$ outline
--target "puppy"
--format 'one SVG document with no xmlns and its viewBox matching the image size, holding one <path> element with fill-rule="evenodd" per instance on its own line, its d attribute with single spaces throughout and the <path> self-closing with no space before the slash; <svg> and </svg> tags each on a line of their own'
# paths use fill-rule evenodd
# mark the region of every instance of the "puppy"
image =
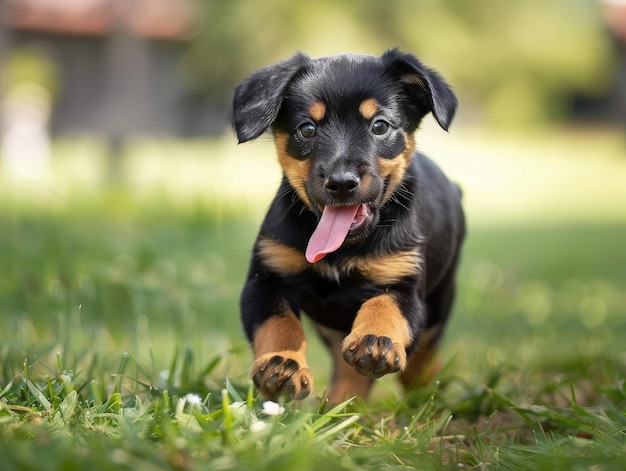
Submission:
<svg viewBox="0 0 626 471">
<path fill-rule="evenodd" d="M 335 404 L 352 395 L 367 396 L 374 379 L 397 371 L 404 387 L 426 383 L 437 370 L 436 348 L 451 310 L 454 293 L 454 279 L 465 230 L 460 191 L 431 160 L 415 151 L 414 132 L 424 116 L 431 112 L 441 127 L 447 131 L 456 111 L 457 98 L 443 79 L 413 56 L 393 49 L 379 57 L 347 54 L 314 59 L 299 53 L 287 60 L 254 72 L 234 90 L 233 124 L 240 143 L 252 140 L 271 128 L 283 177 L 256 240 L 240 304 L 243 327 L 251 343 L 255 359 L 251 373 L 255 385 L 266 399 L 303 399 L 313 390 L 313 378 L 306 359 L 306 339 L 300 319 L 301 311 L 311 318 L 333 357 L 334 369 L 326 398 Z"/>
</svg>

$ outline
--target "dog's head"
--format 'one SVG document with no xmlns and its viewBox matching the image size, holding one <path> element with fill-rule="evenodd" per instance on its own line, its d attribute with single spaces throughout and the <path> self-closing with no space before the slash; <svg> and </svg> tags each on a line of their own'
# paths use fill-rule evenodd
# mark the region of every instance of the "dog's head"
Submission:
<svg viewBox="0 0 626 471">
<path fill-rule="evenodd" d="M 400 186 L 414 151 L 413 134 L 422 118 L 431 111 L 441 127 L 447 130 L 457 108 L 456 97 L 442 78 L 411 55 L 391 49 L 380 57 L 357 55 L 337 55 L 314 60 L 300 53 L 287 60 L 255 72 L 236 88 L 233 106 L 233 122 L 240 143 L 257 138 L 270 127 L 273 131 L 280 164 L 288 181 L 308 208 L 321 219 L 307 247 L 307 259 L 313 263 L 343 244 L 366 237 L 379 221 L 380 209 Z"/>
</svg>

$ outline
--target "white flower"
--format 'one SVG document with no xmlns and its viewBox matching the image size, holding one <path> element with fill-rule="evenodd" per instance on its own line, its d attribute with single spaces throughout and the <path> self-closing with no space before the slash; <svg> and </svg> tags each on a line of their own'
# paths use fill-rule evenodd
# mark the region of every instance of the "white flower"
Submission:
<svg viewBox="0 0 626 471">
<path fill-rule="evenodd" d="M 263 404 L 263 410 L 262 412 L 267 415 L 276 416 L 280 415 L 285 412 L 285 411 L 284 407 L 280 406 L 279 404 L 272 401 L 265 401 Z"/>
<path fill-rule="evenodd" d="M 250 432 L 255 433 L 259 433 L 266 429 L 267 428 L 267 424 L 265 422 L 261 421 L 257 421 L 257 422 L 252 423 L 249 428 Z"/>
<path fill-rule="evenodd" d="M 185 397 L 186 401 L 189 405 L 193 407 L 196 406 L 200 406 L 202 402 L 202 398 L 197 394 L 192 393 L 188 393 Z"/>
</svg>

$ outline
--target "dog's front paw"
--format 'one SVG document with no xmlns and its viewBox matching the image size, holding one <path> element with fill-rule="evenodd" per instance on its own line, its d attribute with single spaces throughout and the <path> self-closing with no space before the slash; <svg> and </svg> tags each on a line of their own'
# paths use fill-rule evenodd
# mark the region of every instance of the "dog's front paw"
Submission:
<svg viewBox="0 0 626 471">
<path fill-rule="evenodd" d="M 299 400 L 306 398 L 311 392 L 313 385 L 313 380 L 312 375 L 308 367 L 295 359 L 282 354 L 276 354 L 270 353 L 262 356 L 256 360 L 252 368 L 252 377 L 255 384 L 258 389 L 263 396 L 268 399 L 273 400 L 283 397 L 288 400 L 292 399 Z"/>
<path fill-rule="evenodd" d="M 406 354 L 405 349 L 398 344 L 394 343 L 391 338 L 384 336 L 351 334 L 343 341 L 342 353 L 344 358 L 347 363 L 354 367 L 357 372 L 363 375 L 376 378 L 402 370 L 406 367 Z"/>
</svg>

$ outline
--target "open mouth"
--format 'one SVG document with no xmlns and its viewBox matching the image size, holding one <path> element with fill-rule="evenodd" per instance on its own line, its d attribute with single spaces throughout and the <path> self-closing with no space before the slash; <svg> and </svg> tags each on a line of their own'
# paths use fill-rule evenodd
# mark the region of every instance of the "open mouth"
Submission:
<svg viewBox="0 0 626 471">
<path fill-rule="evenodd" d="M 349 233 L 357 231 L 367 225 L 371 221 L 372 217 L 372 212 L 371 207 L 367 204 L 358 205 L 358 208 L 352 222 L 350 226 Z"/>
<path fill-rule="evenodd" d="M 305 256 L 310 263 L 314 263 L 320 260 L 327 254 L 335 251 L 343 244 L 346 239 L 350 239 L 369 224 L 373 218 L 373 213 L 369 204 L 362 204 L 347 206 L 336 206 L 328 205 L 323 208 L 322 215 L 318 224 L 309 241 Z"/>
</svg>

